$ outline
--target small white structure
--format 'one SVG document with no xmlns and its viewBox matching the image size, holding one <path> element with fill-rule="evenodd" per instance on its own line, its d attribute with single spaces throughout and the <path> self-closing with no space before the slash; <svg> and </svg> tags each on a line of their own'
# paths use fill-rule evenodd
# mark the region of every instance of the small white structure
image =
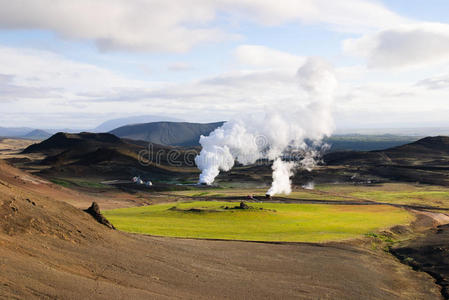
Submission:
<svg viewBox="0 0 449 300">
<path fill-rule="evenodd" d="M 132 178 L 132 182 L 135 184 L 142 185 L 148 186 L 146 187 L 151 187 L 153 185 L 151 181 L 144 181 L 139 177 L 141 176 L 135 176 Z"/>
</svg>

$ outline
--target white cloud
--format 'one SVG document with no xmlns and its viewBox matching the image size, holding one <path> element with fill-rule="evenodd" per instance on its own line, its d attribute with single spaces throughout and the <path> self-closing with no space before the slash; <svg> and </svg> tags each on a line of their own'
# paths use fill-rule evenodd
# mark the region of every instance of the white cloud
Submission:
<svg viewBox="0 0 449 300">
<path fill-rule="evenodd" d="M 426 88 L 430 90 L 449 89 L 449 75 L 445 75 L 435 76 L 421 80 L 415 84 L 417 85 L 415 86 Z"/>
<path fill-rule="evenodd" d="M 343 42 L 343 47 L 345 52 L 366 58 L 368 67 L 373 68 L 397 68 L 420 67 L 449 61 L 449 24 L 431 23 L 419 23 L 412 25 L 406 25 L 391 29 L 387 29 L 373 34 L 368 34 L 356 39 L 349 39 Z"/>
<path fill-rule="evenodd" d="M 12 1 L 0 0 L 0 24 L 3 28 L 14 29 L 41 29 L 53 31 L 66 38 L 93 40 L 100 49 L 105 50 L 169 51 L 174 52 L 182 52 L 190 49 L 193 45 L 206 41 L 214 41 L 222 39 L 224 34 L 220 30 L 206 24 L 215 18 L 215 12 L 212 6 L 205 1 L 186 1 L 122 0 L 82 0 L 70 1 L 36 0 Z"/>
<path fill-rule="evenodd" d="M 347 83 L 340 91 L 336 109 L 336 118 L 339 125 L 345 127 L 369 127 L 373 128 L 390 127 L 407 127 L 412 126 L 416 127 L 429 125 L 442 124 L 448 125 L 447 114 L 449 110 L 444 108 L 447 107 L 447 93 L 443 90 L 429 90 L 427 86 L 423 86 L 408 82 L 371 82 L 356 86 Z"/>
<path fill-rule="evenodd" d="M 403 23 L 407 21 L 375 1 L 351 0 L 330 1 L 326 0 L 285 0 L 281 2 L 273 0 L 200 0 L 178 1 L 156 0 L 78 0 L 74 1 L 30 0 L 13 1 L 9 0 L 0 0 L 0 28 L 9 29 L 37 29 L 53 31 L 62 37 L 73 39 L 92 40 L 102 50 L 162 51 L 183 52 L 200 43 L 218 41 L 235 37 L 234 34 L 225 33 L 213 23 L 222 11 L 238 22 L 250 20 L 265 25 L 275 25 L 287 22 L 297 22 L 329 25 L 332 29 L 347 32 L 362 32 Z"/>
<path fill-rule="evenodd" d="M 223 2 L 239 9 L 234 13 L 243 15 L 246 17 L 267 25 L 276 25 L 286 22 L 299 21 L 308 24 L 320 23 L 330 25 L 332 29 L 347 32 L 365 32 L 363 31 L 382 28 L 386 26 L 394 26 L 408 22 L 407 19 L 400 16 L 389 10 L 377 1 L 351 0 L 341 0 L 337 1 L 321 0 L 283 0 L 282 2 L 275 0 L 224 0 Z"/>
<path fill-rule="evenodd" d="M 174 72 L 181 71 L 186 71 L 193 70 L 194 68 L 191 64 L 184 62 L 176 62 L 170 65 L 169 65 L 167 69 L 170 71 L 176 71 Z"/>
<path fill-rule="evenodd" d="M 67 59 L 62 56 L 46 51 L 40 50 L 8 47 L 0 46 L 0 74 L 9 75 L 13 84 L 26 87 L 50 88 L 62 92 L 66 91 L 91 93 L 96 92 L 104 92 L 116 88 L 132 88 L 142 85 L 142 82 L 134 80 L 129 80 L 107 69 L 101 68 L 90 64 L 82 63 Z"/>
<path fill-rule="evenodd" d="M 89 102 L 102 98 L 112 97 L 118 93 L 125 95 L 128 91 L 138 89 L 142 90 L 150 89 L 153 83 L 128 79 L 107 69 L 84 63 L 76 62 L 47 51 L 0 46 L 0 109 L 3 113 L 2 118 L 3 125 L 19 125 L 27 118 L 26 124 L 33 126 L 38 123 L 58 124 L 64 126 L 75 126 L 80 127 L 86 124 L 86 120 L 82 118 L 75 119 L 73 124 L 68 123 L 68 119 L 47 118 L 43 117 L 53 114 L 70 116 L 73 111 L 84 110 L 87 119 L 93 114 L 89 110 Z M 94 110 L 95 114 L 100 114 L 107 110 L 106 105 L 102 109 Z"/>
<path fill-rule="evenodd" d="M 301 56 L 294 55 L 267 47 L 258 45 L 242 45 L 237 47 L 234 54 L 238 62 L 242 64 L 256 67 L 275 68 L 292 68 L 296 69 L 304 63 L 305 58 Z"/>
</svg>

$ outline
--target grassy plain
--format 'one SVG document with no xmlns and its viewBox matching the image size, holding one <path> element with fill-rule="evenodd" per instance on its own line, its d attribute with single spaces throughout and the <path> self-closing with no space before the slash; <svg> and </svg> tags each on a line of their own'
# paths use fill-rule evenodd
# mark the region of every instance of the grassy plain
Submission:
<svg viewBox="0 0 449 300">
<path fill-rule="evenodd" d="M 366 185 L 342 184 L 317 184 L 313 190 L 309 190 L 296 187 L 290 195 L 278 195 L 285 198 L 303 200 L 343 201 L 366 200 L 394 204 L 432 206 L 444 208 L 449 208 L 449 188 L 441 186 L 425 185 L 418 185 L 406 183 L 384 183 L 386 184 Z M 226 188 L 218 189 L 196 190 L 180 191 L 172 192 L 172 195 L 199 198 L 215 198 L 217 199 L 229 197 L 245 197 L 251 194 L 263 196 L 267 189 L 242 189 L 236 188 L 230 189 Z"/>
<path fill-rule="evenodd" d="M 264 241 L 313 242 L 320 242 L 340 240 L 355 238 L 398 224 L 408 224 L 413 220 L 413 216 L 405 210 L 389 206 L 379 205 L 368 206 L 346 205 L 296 204 L 266 203 L 247 203 L 253 208 L 248 210 L 232 209 L 225 209 L 226 206 L 233 207 L 239 204 L 234 202 L 212 201 L 196 201 L 192 202 L 182 202 L 104 211 L 105 215 L 119 230 L 136 233 L 176 237 L 239 240 Z"/>
<path fill-rule="evenodd" d="M 416 205 L 431 206 L 435 206 L 443 208 L 449 208 L 449 188 L 441 186 L 425 185 L 419 185 L 403 183 L 386 183 L 388 184 L 374 185 L 319 185 L 316 187 L 316 191 L 337 195 L 350 198 L 354 198 L 394 204 Z"/>
</svg>

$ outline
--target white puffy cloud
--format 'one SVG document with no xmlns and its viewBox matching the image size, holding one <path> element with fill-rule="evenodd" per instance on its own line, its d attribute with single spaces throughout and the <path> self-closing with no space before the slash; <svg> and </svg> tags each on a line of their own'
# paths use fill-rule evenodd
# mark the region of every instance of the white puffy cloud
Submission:
<svg viewBox="0 0 449 300">
<path fill-rule="evenodd" d="M 87 129 L 95 127 L 102 121 L 112 118 L 149 113 L 173 116 L 188 120 L 205 122 L 229 119 L 237 114 L 251 112 L 256 114 L 263 112 L 266 106 L 290 107 L 294 102 L 307 104 L 309 100 L 298 87 L 295 73 L 298 66 L 292 69 L 267 69 L 247 71 L 232 71 L 204 78 L 196 81 L 172 84 L 132 80 L 109 70 L 88 64 L 76 62 L 46 51 L 0 47 L 0 109 L 3 113 L 2 118 L 3 125 L 55 128 L 73 127 Z M 411 123 L 445 122 L 447 115 L 441 108 L 446 107 L 447 90 L 434 87 L 444 87 L 447 76 L 431 77 L 422 81 L 385 83 L 380 79 L 376 82 L 367 83 L 363 78 L 366 71 L 362 68 L 351 69 L 348 76 L 347 68 L 336 69 L 343 81 L 335 107 L 337 124 L 379 127 L 387 123 Z M 361 77 L 362 82 L 355 84 L 352 79 Z"/>
<path fill-rule="evenodd" d="M 285 52 L 279 51 L 265 46 L 257 45 L 240 45 L 234 52 L 235 57 L 239 63 L 247 65 L 256 67 L 277 68 L 291 68 L 296 69 L 304 63 L 305 59 L 304 57 L 290 54 Z"/>
<path fill-rule="evenodd" d="M 59 127 L 92 128 L 102 121 L 116 117 L 146 113 L 176 116 L 195 121 L 212 121 L 229 118 L 234 114 L 245 111 L 262 111 L 265 105 L 272 103 L 288 103 L 297 99 L 298 91 L 294 70 L 290 72 L 269 70 L 259 71 L 234 71 L 196 81 L 173 84 L 132 80 L 109 70 L 85 63 L 76 62 L 50 52 L 39 50 L 4 47 L 0 48 L 0 111 L 5 112 L 2 116 L 2 124 L 10 126 L 26 126 L 50 128 Z"/>
<path fill-rule="evenodd" d="M 194 45 L 201 42 L 219 40 L 224 36 L 220 30 L 206 24 L 215 18 L 215 9 L 204 1 L 195 0 L 189 1 L 126 0 L 87 0 L 65 1 L 43 0 L 22 0 L 16 1 L 0 0 L 0 27 L 11 29 L 40 29 L 53 31 L 64 37 L 75 39 L 82 39 L 93 40 L 101 50 L 114 50 L 163 51 L 180 52 L 188 50 Z"/>
<path fill-rule="evenodd" d="M 238 8 L 233 13 L 239 14 L 264 24 L 271 25 L 276 25 L 286 22 L 299 21 L 308 24 L 320 23 L 330 25 L 333 30 L 348 32 L 363 32 L 367 30 L 378 29 L 387 26 L 394 26 L 408 22 L 407 19 L 400 16 L 389 10 L 377 1 L 351 0 L 341 0 L 337 1 L 321 0 L 285 0 L 281 1 L 271 0 L 222 0 L 230 7 Z"/>
<path fill-rule="evenodd" d="M 420 67 L 449 61 L 449 24 L 433 23 L 415 23 L 417 24 L 398 26 L 400 27 L 382 30 L 378 32 L 365 35 L 360 38 L 346 40 L 343 44 L 344 50 L 348 53 L 360 56 L 366 58 L 368 67 L 373 68 L 383 68 L 387 69 L 392 68 Z"/>
<path fill-rule="evenodd" d="M 0 0 L 0 29 L 36 29 L 52 31 L 65 38 L 94 41 L 98 48 L 105 51 L 113 50 L 185 52 L 199 43 L 217 41 L 237 36 L 225 32 L 216 26 L 217 17 L 221 12 L 238 21 L 250 20 L 265 25 L 275 25 L 287 22 L 317 23 L 329 25 L 332 29 L 348 32 L 361 32 L 404 23 L 405 20 L 375 1 L 351 0 L 330 1 L 326 0 L 285 0 L 281 2 L 273 0 L 200 0 L 178 1 L 156 0 L 87 0 L 65 1 L 43 0 Z"/>
</svg>

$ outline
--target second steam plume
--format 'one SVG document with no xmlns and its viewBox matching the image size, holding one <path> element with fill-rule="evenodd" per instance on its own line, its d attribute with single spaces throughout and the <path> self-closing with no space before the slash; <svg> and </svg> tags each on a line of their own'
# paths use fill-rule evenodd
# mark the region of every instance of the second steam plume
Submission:
<svg viewBox="0 0 449 300">
<path fill-rule="evenodd" d="M 222 126 L 216 129 L 208 136 L 201 136 L 200 141 L 202 148 L 201 152 L 194 160 L 201 171 L 199 183 L 212 184 L 221 171 L 229 171 L 236 161 L 244 165 L 252 164 L 261 159 L 267 159 L 273 162 L 273 180 L 272 185 L 267 194 L 271 195 L 283 193 L 287 194 L 291 192 L 291 178 L 295 168 L 300 167 L 309 169 L 313 167 L 316 154 L 316 149 L 321 143 L 322 139 L 333 132 L 334 124 L 331 112 L 331 108 L 337 84 L 333 69 L 329 64 L 319 58 L 310 58 L 297 70 L 297 77 L 300 88 L 305 91 L 309 102 L 304 106 L 304 101 L 289 105 L 288 109 L 284 110 L 273 107 L 267 108 L 263 117 L 251 115 L 234 119 L 227 122 Z M 299 161 L 284 161 L 283 157 L 287 151 L 298 150 L 304 154 Z"/>
</svg>

